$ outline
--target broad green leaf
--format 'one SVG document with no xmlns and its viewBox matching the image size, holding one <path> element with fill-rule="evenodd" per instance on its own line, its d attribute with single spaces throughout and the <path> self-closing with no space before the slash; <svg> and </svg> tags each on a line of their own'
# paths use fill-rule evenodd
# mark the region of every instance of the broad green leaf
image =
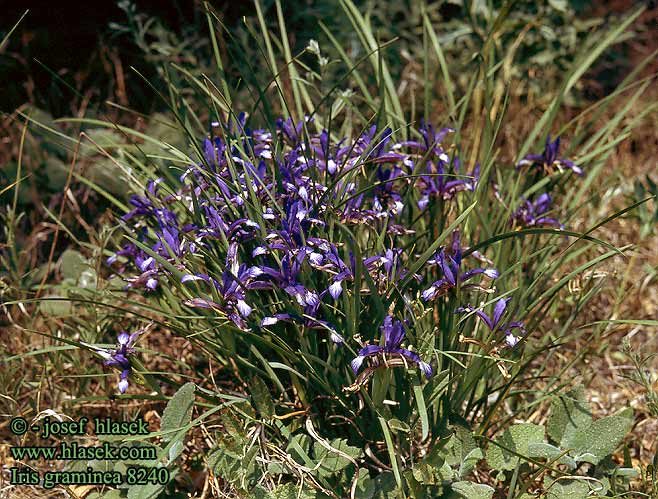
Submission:
<svg viewBox="0 0 658 499">
<path fill-rule="evenodd" d="M 465 459 L 474 450 L 478 448 L 472 433 L 469 429 L 457 425 L 455 427 L 455 431 L 446 445 L 445 449 L 446 453 L 445 456 L 446 462 L 452 466 L 458 466 L 463 464 Z"/>
<path fill-rule="evenodd" d="M 459 477 L 463 478 L 466 476 L 474 469 L 478 462 L 484 458 L 484 454 L 480 448 L 475 448 L 468 453 L 464 458 L 460 465 L 459 470 Z"/>
<path fill-rule="evenodd" d="M 260 485 L 256 485 L 250 492 L 252 498 L 255 499 L 270 499 L 271 497 L 269 491 L 262 486 Z"/>
<path fill-rule="evenodd" d="M 312 439 L 307 434 L 302 433 L 296 434 L 290 439 L 286 448 L 286 452 L 291 456 L 293 460 L 302 464 L 310 463 L 310 459 L 309 456 L 312 443 Z"/>
<path fill-rule="evenodd" d="M 514 470 L 519 463 L 520 457 L 515 454 L 522 456 L 529 457 L 529 446 L 534 443 L 543 443 L 545 430 L 543 426 L 527 423 L 513 425 L 508 429 L 494 442 L 490 442 L 487 452 L 486 457 L 489 466 L 497 470 Z"/>
<path fill-rule="evenodd" d="M 431 465 L 427 463 L 422 462 L 415 465 L 412 469 L 412 474 L 415 480 L 422 484 L 432 484 L 436 483 L 436 476 L 437 470 Z"/>
<path fill-rule="evenodd" d="M 118 490 L 113 490 L 106 493 L 102 496 L 102 499 L 121 499 L 122 497 L 121 492 Z"/>
<path fill-rule="evenodd" d="M 388 421 L 389 427 L 392 432 L 396 433 L 401 432 L 405 433 L 409 433 L 411 430 L 410 426 L 406 423 L 397 419 L 393 418 Z"/>
<path fill-rule="evenodd" d="M 271 419 L 275 413 L 274 404 L 271 395 L 267 386 L 259 376 L 253 376 L 251 387 L 251 397 L 255 408 L 260 414 L 263 419 Z"/>
<path fill-rule="evenodd" d="M 551 405 L 551 413 L 547 425 L 547 432 L 549 437 L 563 449 L 568 449 L 574 447 L 573 440 L 576 433 L 579 429 L 586 428 L 591 424 L 592 420 L 591 410 L 585 396 L 584 390 L 581 386 L 565 394 L 554 398 Z"/>
<path fill-rule="evenodd" d="M 156 113 L 151 116 L 145 134 L 153 138 L 157 139 L 162 143 L 158 144 L 151 142 L 146 142 L 140 146 L 141 150 L 147 154 L 162 154 L 163 151 L 167 151 L 171 148 L 167 144 L 171 145 L 182 150 L 185 148 L 184 140 L 181 140 L 184 136 L 176 125 L 174 119 L 162 113 Z"/>
<path fill-rule="evenodd" d="M 43 165 L 44 171 L 48 181 L 48 188 L 52 191 L 56 192 L 63 191 L 68 177 L 70 166 L 55 156 L 49 156 Z"/>
<path fill-rule="evenodd" d="M 171 462 L 175 461 L 182 453 L 184 449 L 184 442 L 181 440 L 176 440 L 171 446 L 168 451 L 168 461 Z"/>
<path fill-rule="evenodd" d="M 92 289 L 96 288 L 98 277 L 93 268 L 88 268 L 82 272 L 78 279 L 77 284 L 79 288 Z"/>
<path fill-rule="evenodd" d="M 397 496 L 397 499 L 405 498 L 436 497 L 443 497 L 443 483 L 438 483 L 433 475 L 429 472 L 428 481 L 420 481 L 416 478 L 420 476 L 411 469 L 406 469 L 403 473 L 403 477 L 405 481 L 405 494 Z"/>
<path fill-rule="evenodd" d="M 59 317 L 70 316 L 73 311 L 72 303 L 64 297 L 55 295 L 50 295 L 39 301 L 39 310 L 44 316 Z"/>
<path fill-rule="evenodd" d="M 574 448 L 573 453 L 575 459 L 597 464 L 607 456 L 613 453 L 630 430 L 633 424 L 633 417 L 632 410 L 629 408 L 616 415 L 609 416 L 595 421 L 588 427 L 579 429 L 574 436 L 572 443 Z"/>
<path fill-rule="evenodd" d="M 617 476 L 627 478 L 636 478 L 639 476 L 639 472 L 636 468 L 620 467 L 622 468 L 617 468 L 614 473 Z"/>
<path fill-rule="evenodd" d="M 322 446 L 316 443 L 314 447 L 315 451 L 315 457 L 320 466 L 318 470 L 322 476 L 329 476 L 342 470 L 352 463 L 345 457 Z M 330 442 L 331 447 L 351 457 L 355 460 L 361 456 L 361 448 L 349 446 L 346 439 L 336 439 Z"/>
<path fill-rule="evenodd" d="M 455 480 L 455 472 L 446 461 L 436 470 L 436 475 L 438 480 L 442 482 Z"/>
<path fill-rule="evenodd" d="M 456 482 L 451 485 L 454 498 L 472 499 L 491 499 L 495 491 L 496 490 L 488 485 L 475 483 L 466 481 L 459 481 L 461 482 Z"/>
<path fill-rule="evenodd" d="M 303 485 L 299 485 L 292 483 L 286 484 L 278 487 L 269 494 L 269 499 L 313 499 L 317 497 L 317 495 L 314 491 L 310 490 Z"/>
<path fill-rule="evenodd" d="M 358 477 L 356 487 L 356 497 L 367 499 L 372 499 L 375 493 L 376 493 L 375 482 L 376 481 L 370 478 L 368 470 L 365 468 L 360 468 L 358 471 Z"/>
<path fill-rule="evenodd" d="M 575 469 L 577 467 L 577 463 L 561 449 L 550 444 L 543 442 L 541 443 L 533 443 L 529 445 L 528 452 L 528 456 L 532 458 L 541 458 L 551 462 L 557 460 L 558 463 L 566 465 L 571 469 Z"/>
<path fill-rule="evenodd" d="M 238 452 L 223 443 L 219 443 L 216 447 L 209 452 L 208 459 L 208 468 L 217 476 L 226 482 L 233 483 L 239 481 L 242 476 L 242 462 L 243 456 L 241 452 Z"/>
<path fill-rule="evenodd" d="M 586 481 L 582 480 L 557 480 L 553 481 L 551 478 L 547 478 L 545 482 L 545 487 L 547 491 L 546 499 L 584 499 L 589 496 L 590 487 Z"/>
<path fill-rule="evenodd" d="M 102 157 L 94 160 L 85 173 L 85 178 L 105 192 L 120 198 L 126 194 L 126 186 L 129 182 L 121 167 L 115 161 L 106 157 Z"/>
<path fill-rule="evenodd" d="M 388 471 L 377 475 L 373 480 L 375 493 L 372 497 L 375 499 L 399 499 L 401 497 L 399 490 L 396 486 L 396 481 L 394 475 Z"/>
<path fill-rule="evenodd" d="M 161 422 L 161 432 L 163 432 L 163 442 L 169 442 L 175 438 L 179 438 L 177 434 L 190 423 L 191 419 L 195 396 L 195 384 L 189 381 L 179 389 L 169 401 L 164 411 Z"/>
<path fill-rule="evenodd" d="M 89 128 L 84 132 L 89 143 L 84 152 L 92 153 L 101 152 L 99 148 L 107 150 L 110 148 L 123 144 L 125 140 L 116 130 L 104 127 L 97 128 Z"/>
<path fill-rule="evenodd" d="M 66 279 L 70 279 L 77 282 L 83 271 L 89 267 L 87 260 L 82 254 L 75 250 L 67 249 L 61 256 L 60 270 L 63 278 Z"/>
</svg>

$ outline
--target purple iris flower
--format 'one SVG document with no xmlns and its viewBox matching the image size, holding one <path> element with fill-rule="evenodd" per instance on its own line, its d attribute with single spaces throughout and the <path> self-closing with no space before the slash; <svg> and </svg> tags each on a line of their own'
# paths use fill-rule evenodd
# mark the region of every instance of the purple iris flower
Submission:
<svg viewBox="0 0 658 499">
<path fill-rule="evenodd" d="M 317 301 L 310 302 L 304 308 L 302 316 L 296 313 L 280 313 L 270 316 L 264 317 L 261 323 L 261 327 L 265 327 L 273 325 L 279 322 L 291 322 L 300 323 L 310 329 L 321 329 L 329 332 L 331 341 L 337 345 L 344 345 L 344 339 L 336 330 L 334 326 L 328 322 L 317 318 L 319 306 L 320 306 L 323 293 L 319 296 Z"/>
<path fill-rule="evenodd" d="M 421 119 L 421 124 L 419 131 L 422 137 L 422 141 L 409 140 L 400 142 L 394 145 L 394 149 L 403 148 L 407 148 L 419 153 L 423 154 L 431 149 L 432 155 L 441 159 L 447 162 L 448 158 L 440 144 L 441 144 L 446 135 L 455 131 L 453 128 L 444 128 L 437 131 L 432 125 Z"/>
<path fill-rule="evenodd" d="M 271 146 L 272 138 L 272 134 L 266 130 L 258 129 L 251 132 L 251 137 L 253 141 L 252 149 L 254 157 L 268 160 L 273 158 Z M 264 170 L 259 163 L 259 176 L 264 173 Z M 263 163 L 262 166 L 266 166 Z"/>
<path fill-rule="evenodd" d="M 392 137 L 392 129 L 387 126 L 377 137 L 377 125 L 372 125 L 369 129 L 360 136 L 354 143 L 353 151 L 355 158 L 359 158 L 359 162 L 383 163 L 384 162 L 396 162 L 405 157 L 402 154 L 387 152 L 388 143 Z"/>
<path fill-rule="evenodd" d="M 247 330 L 247 324 L 244 319 L 252 313 L 253 309 L 246 301 L 246 290 L 255 289 L 268 289 L 272 286 L 266 282 L 256 279 L 264 273 L 259 267 L 242 264 L 238 264 L 237 257 L 237 243 L 231 243 L 227 253 L 226 264 L 227 268 L 222 274 L 222 279 L 219 281 L 205 274 L 184 274 L 181 279 L 182 283 L 201 280 L 210 283 L 216 288 L 222 299 L 222 304 L 199 298 L 185 301 L 188 306 L 215 309 L 222 312 L 240 329 Z"/>
<path fill-rule="evenodd" d="M 373 208 L 377 216 L 399 215 L 403 209 L 402 197 L 396 189 L 396 182 L 403 174 L 402 169 L 397 166 L 393 166 L 390 168 L 385 168 L 381 165 L 377 167 L 376 176 L 376 185 L 373 190 L 374 195 L 373 204 Z"/>
<path fill-rule="evenodd" d="M 156 260 L 131 242 L 114 255 L 107 259 L 107 263 L 111 264 L 115 262 L 118 256 L 124 256 L 131 257 L 135 266 L 141 271 L 140 275 L 134 276 L 127 279 L 128 283 L 127 288 L 139 288 L 144 287 L 150 291 L 154 291 L 158 285 L 158 277 L 159 271 Z M 120 273 L 124 270 L 122 266 Z"/>
<path fill-rule="evenodd" d="M 138 255 L 140 251 L 136 245 L 132 243 L 129 243 L 125 245 L 118 251 L 111 256 L 107 258 L 106 263 L 109 265 L 113 265 L 118 259 L 121 256 L 134 259 Z"/>
<path fill-rule="evenodd" d="M 150 180 L 147 184 L 146 192 L 151 196 L 144 196 L 132 195 L 129 201 L 135 208 L 126 214 L 122 216 L 122 220 L 127 221 L 136 216 L 149 216 L 153 214 L 155 208 L 151 200 L 151 197 L 157 197 L 157 185 L 162 179 L 160 178 L 156 180 Z"/>
<path fill-rule="evenodd" d="M 154 210 L 156 220 L 159 225 L 159 230 L 154 231 L 158 241 L 152 249 L 165 258 L 171 257 L 171 253 L 179 258 L 182 254 L 183 250 L 183 245 L 180 236 L 179 226 L 176 215 L 169 210 L 162 208 Z"/>
<path fill-rule="evenodd" d="M 454 129 L 446 128 L 436 131 L 432 125 L 423 121 L 419 130 L 423 141 L 411 140 L 399 142 L 392 147 L 396 150 L 407 149 L 412 150 L 412 156 L 418 158 L 422 157 L 426 162 L 424 172 L 418 180 L 417 185 L 421 195 L 418 205 L 422 211 L 426 208 L 431 198 L 436 197 L 447 200 L 451 199 L 459 192 L 467 190 L 473 191 L 479 179 L 480 167 L 477 163 L 472 172 L 466 176 L 460 175 L 461 161 L 456 157 L 452 159 L 441 146 L 443 139 L 450 133 L 454 132 Z M 413 166 L 413 161 L 407 159 L 403 162 L 408 166 Z M 451 172 L 458 177 L 452 179 Z"/>
<path fill-rule="evenodd" d="M 314 305 L 320 301 L 319 295 L 314 291 L 306 288 L 300 281 L 300 276 L 303 262 L 306 257 L 306 252 L 300 251 L 294 256 L 290 253 L 286 253 L 282 259 L 280 269 L 277 269 L 267 266 L 258 267 L 262 273 L 270 279 L 269 288 L 278 288 L 283 290 L 289 295 L 294 298 L 300 306 Z"/>
<path fill-rule="evenodd" d="M 347 163 L 351 168 L 358 164 L 371 163 L 379 164 L 384 163 L 396 163 L 400 161 L 406 161 L 406 156 L 392 151 L 387 151 L 388 145 L 392 137 L 392 129 L 387 127 L 378 135 L 376 125 L 373 125 L 357 139 L 352 146 L 343 148 L 351 150 L 352 157 Z"/>
<path fill-rule="evenodd" d="M 392 285 L 395 285 L 405 278 L 410 273 L 404 265 L 402 257 L 403 253 L 403 249 L 393 248 L 385 250 L 385 254 L 368 257 L 363 259 L 363 264 L 375 283 L 382 292 Z M 420 283 L 421 278 L 419 274 L 413 274 L 413 279 Z"/>
<path fill-rule="evenodd" d="M 232 114 L 224 127 L 229 135 L 240 135 L 240 136 L 245 134 L 245 129 L 248 116 L 247 112 L 241 112 L 236 115 Z"/>
<path fill-rule="evenodd" d="M 437 255 L 428 261 L 429 264 L 438 265 L 441 269 L 443 277 L 435 282 L 427 289 L 422 294 L 423 300 L 428 301 L 444 295 L 451 289 L 457 287 L 458 283 L 463 283 L 471 279 L 477 275 L 483 275 L 491 279 L 496 279 L 499 275 L 498 270 L 491 268 L 477 268 L 462 272 L 460 267 L 462 262 L 461 255 L 461 251 L 457 252 L 454 256 L 446 255 L 445 249 L 441 249 Z M 470 287 L 480 288 L 478 285 L 466 284 L 463 288 Z"/>
<path fill-rule="evenodd" d="M 148 290 L 154 291 L 157 287 L 159 282 L 158 277 L 159 270 L 155 259 L 141 250 L 134 260 L 135 265 L 142 271 L 141 275 L 129 279 L 128 287 L 132 288 L 145 286 Z"/>
<path fill-rule="evenodd" d="M 293 124 L 291 117 L 284 121 L 282 118 L 276 119 L 276 126 L 287 143 L 292 146 L 296 146 L 301 141 L 304 122 L 300 120 L 297 124 Z M 306 122 L 309 122 L 308 118 Z"/>
<path fill-rule="evenodd" d="M 204 159 L 209 168 L 213 173 L 217 173 L 219 169 L 225 166 L 227 161 L 225 155 L 226 151 L 226 147 L 221 138 L 216 137 L 212 140 L 208 139 L 209 138 L 204 139 L 203 147 Z"/>
<path fill-rule="evenodd" d="M 372 358 L 381 355 L 385 358 L 386 354 L 405 358 L 417 364 L 420 370 L 429 378 L 433 375 L 433 368 L 427 363 L 423 362 L 418 354 L 400 346 L 405 337 L 405 329 L 403 324 L 400 320 L 395 320 L 389 315 L 387 315 L 380 329 L 384 336 L 384 346 L 374 345 L 367 345 L 358 351 L 358 355 L 351 361 L 351 368 L 356 375 L 366 358 Z"/>
<path fill-rule="evenodd" d="M 326 249 L 325 254 L 314 251 L 310 251 L 309 260 L 314 267 L 320 270 L 332 273 L 330 286 L 326 290 L 334 300 L 338 299 L 343 292 L 342 284 L 345 280 L 354 280 L 355 264 L 354 255 L 350 251 L 350 266 L 346 265 L 340 256 L 337 247 L 333 244 L 322 240 L 319 250 Z M 317 242 L 317 238 L 313 242 Z"/>
<path fill-rule="evenodd" d="M 117 338 L 117 346 L 114 350 L 99 348 L 85 344 L 96 351 L 99 355 L 105 359 L 104 364 L 108 366 L 117 367 L 120 371 L 120 380 L 118 384 L 118 389 L 121 394 L 125 393 L 129 385 L 128 379 L 132 371 L 132 367 L 130 361 L 130 357 L 135 351 L 133 346 L 138 336 L 145 331 L 141 330 L 131 334 L 122 331 Z"/>
<path fill-rule="evenodd" d="M 331 308 L 331 301 L 340 299 L 347 282 L 353 281 L 356 269 L 353 255 L 348 256 L 327 239 L 337 232 L 328 221 L 332 216 L 348 225 L 370 224 L 387 231 L 392 245 L 398 235 L 409 234 L 408 220 L 394 216 L 402 212 L 404 188 L 413 181 L 403 177 L 416 169 L 420 174 L 421 196 L 449 199 L 461 191 L 475 188 L 478 175 L 477 169 L 469 178 L 451 178 L 436 176 L 437 172 L 458 173 L 460 166 L 458 160 L 448 155 L 440 144 L 450 129 L 436 130 L 430 125 L 422 124 L 418 140 L 392 145 L 392 131 L 373 126 L 354 141 L 332 140 L 328 131 L 307 134 L 304 121 L 278 120 L 276 134 L 247 128 L 246 115 L 241 114 L 226 124 L 211 126 L 224 128 L 221 139 L 212 134 L 201 143 L 201 157 L 190 161 L 191 167 L 181 180 L 182 185 L 175 194 L 164 196 L 156 187 L 157 181 L 149 183 L 145 193 L 131 199 L 131 211 L 124 218 L 135 234 L 143 230 L 146 235 L 138 239 L 148 245 L 146 253 L 134 245 L 125 246 L 108 263 L 120 256 L 130 259 L 136 276 L 129 278 L 130 286 L 154 290 L 170 275 L 171 263 L 181 270 L 189 269 L 182 282 L 200 281 L 213 292 L 186 301 L 187 305 L 220 311 L 240 328 L 251 327 L 256 304 L 273 303 L 273 296 L 275 289 L 281 289 L 286 308 L 271 311 L 285 312 L 263 319 L 264 326 L 278 321 L 291 320 L 310 328 L 330 329 L 334 342 L 343 340 L 321 314 Z M 389 289 L 408 274 L 406 253 L 390 245 L 379 255 L 363 259 L 363 267 L 372 275 L 378 289 L 373 292 Z M 476 269 L 470 272 L 460 271 L 461 257 L 447 249 L 434 263 L 441 266 L 446 283 L 465 281 L 478 274 L 494 277 L 494 269 Z M 227 249 L 227 263 L 221 274 L 204 274 L 189 261 L 197 246 L 203 248 L 205 258 L 212 258 Z M 429 164 L 414 166 L 414 161 L 426 156 Z"/>
<path fill-rule="evenodd" d="M 246 296 L 245 289 L 254 289 L 253 283 L 253 279 L 260 275 L 260 271 L 255 267 L 248 267 L 243 264 L 240 266 L 236 276 L 227 270 L 223 273 L 221 282 L 205 274 L 186 274 L 181 279 L 182 283 L 199 280 L 205 281 L 213 284 L 222 298 L 222 305 L 208 300 L 198 298 L 186 301 L 187 306 L 214 309 L 221 311 L 239 328 L 244 330 L 248 329 L 246 321 L 244 319 L 252 313 L 253 309 L 246 301 Z"/>
<path fill-rule="evenodd" d="M 523 203 L 512 215 L 512 222 L 516 222 L 523 226 L 531 227 L 534 226 L 552 226 L 564 229 L 564 225 L 554 218 L 543 216 L 550 210 L 552 199 L 548 193 L 543 193 L 533 202 L 526 200 Z"/>
<path fill-rule="evenodd" d="M 145 288 L 149 291 L 154 291 L 157 287 L 159 282 L 158 278 L 159 270 L 156 260 L 136 245 L 132 243 L 128 243 L 121 249 L 107 259 L 108 265 L 113 265 L 118 259 L 121 256 L 128 258 L 141 273 L 136 276 L 130 277 L 126 279 L 128 283 L 126 288 Z M 138 239 L 143 243 L 146 239 L 146 230 L 145 228 L 138 233 Z M 125 264 L 121 264 L 118 269 L 119 275 L 125 271 Z"/>
<path fill-rule="evenodd" d="M 212 206 L 205 205 L 203 209 L 206 216 L 207 224 L 204 228 L 198 231 L 199 238 L 212 237 L 220 239 L 225 239 L 229 241 L 236 241 L 243 242 L 253 237 L 255 231 L 260 228 L 259 224 L 246 218 L 240 218 L 230 223 L 226 223 L 219 210 Z"/>
<path fill-rule="evenodd" d="M 280 270 L 266 266 L 258 267 L 262 274 L 270 278 L 271 282 L 262 282 L 259 287 L 263 289 L 279 288 L 295 299 L 298 304 L 304 309 L 302 315 L 292 312 L 280 313 L 264 317 L 261 323 L 261 327 L 273 325 L 280 321 L 300 323 L 311 329 L 323 329 L 329 331 L 333 342 L 340 345 L 345 341 L 332 324 L 318 318 L 319 308 L 325 295 L 329 294 L 336 300 L 342 291 L 341 282 L 353 275 L 337 255 L 337 250 L 325 240 L 318 238 L 308 238 L 309 246 L 304 246 L 296 251 L 295 256 L 288 248 L 282 259 Z M 335 275 L 333 284 L 320 294 L 307 288 L 299 281 L 303 262 L 308 257 L 311 267 L 325 271 L 339 267 L 339 272 Z M 258 254 L 264 254 L 270 252 L 264 248 L 258 248 L 254 251 Z"/>
<path fill-rule="evenodd" d="M 494 307 L 493 315 L 490 316 L 480 309 L 474 309 L 469 306 L 465 307 L 461 307 L 456 311 L 461 312 L 475 312 L 487 326 L 491 332 L 502 331 L 505 335 L 505 341 L 509 347 L 513 347 L 518 343 L 521 338 L 520 336 L 515 336 L 512 331 L 518 329 L 523 337 L 526 333 L 523 322 L 517 321 L 510 322 L 505 324 L 500 324 L 508 303 L 512 298 L 500 298 L 496 303 Z"/>
<path fill-rule="evenodd" d="M 317 139 L 312 139 L 312 144 L 315 143 L 312 147 L 316 154 L 314 165 L 321 171 L 325 171 L 331 175 L 334 175 L 342 165 L 347 154 L 351 150 L 351 146 L 342 146 L 342 140 L 338 142 L 335 146 L 331 147 L 328 132 L 324 129 Z"/>
<path fill-rule="evenodd" d="M 523 166 L 535 166 L 550 172 L 555 168 L 561 171 L 565 169 L 569 169 L 580 176 L 584 175 L 583 169 L 570 160 L 558 157 L 560 142 L 560 137 L 557 137 L 555 141 L 551 142 L 551 136 L 548 134 L 544 150 L 542 154 L 528 154 L 516 165 L 517 169 Z"/>
<path fill-rule="evenodd" d="M 474 191 L 479 179 L 480 171 L 480 165 L 476 164 L 473 170 L 466 178 L 460 177 L 451 179 L 451 175 L 447 173 L 448 159 L 446 155 L 445 159 L 440 156 L 436 163 L 428 161 L 426 171 L 427 175 L 422 175 L 418 182 L 419 190 L 421 194 L 421 198 L 418 203 L 419 209 L 424 210 L 432 197 L 438 197 L 447 200 L 452 199 L 458 192 L 465 191 Z M 453 162 L 455 175 L 459 175 L 461 163 L 459 158 L 454 158 Z"/>
</svg>

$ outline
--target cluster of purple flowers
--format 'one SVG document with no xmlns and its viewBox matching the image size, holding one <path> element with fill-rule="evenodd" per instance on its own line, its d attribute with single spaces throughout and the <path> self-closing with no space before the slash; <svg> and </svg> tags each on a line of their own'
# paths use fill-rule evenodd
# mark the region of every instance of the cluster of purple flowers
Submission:
<svg viewBox="0 0 658 499">
<path fill-rule="evenodd" d="M 327 130 L 310 134 L 311 121 L 278 120 L 276 132 L 249 129 L 244 113 L 217 129 L 219 135 L 203 141 L 199 160 L 184 171 L 175 192 L 163 193 L 158 181 L 149 181 L 144 194 L 131 196 L 132 210 L 121 218 L 136 242 L 129 242 L 107 261 L 123 276 L 129 262 L 138 273 L 125 278 L 129 287 L 155 292 L 165 280 L 177 279 L 198 296 L 184 300 L 186 306 L 213 310 L 242 331 L 270 327 L 282 321 L 326 332 L 333 343 L 342 344 L 344 339 L 330 319 L 346 287 L 352 286 L 358 268 L 364 269 L 379 289 L 388 289 L 409 274 L 405 264 L 415 256 L 396 246 L 399 236 L 415 232 L 409 224 L 411 210 L 426 211 L 435 203 L 443 203 L 466 191 L 474 191 L 480 179 L 477 165 L 470 174 L 463 174 L 459 158 L 441 143 L 453 130 L 446 128 L 438 131 L 423 122 L 416 139 L 393 143 L 391 130 L 372 127 L 352 142 L 334 141 Z M 451 247 L 440 249 L 427 265 L 442 275 L 421 294 L 423 301 L 432 301 L 458 287 L 487 291 L 480 278 L 497 279 L 498 271 L 490 267 L 462 269 L 462 249 L 457 231 Z M 431 376 L 432 368 L 411 351 L 400 347 L 406 332 L 401 322 L 388 315 L 382 327 L 384 346 L 365 346 L 351 365 L 356 372 L 365 359 L 382 354 L 400 355 L 417 364 L 426 375 Z M 353 228 L 355 235 L 372 230 L 377 236 L 383 233 L 391 246 L 382 254 L 361 255 L 359 265 L 348 244 L 337 242 L 338 224 Z M 527 225 L 554 223 L 553 219 L 540 216 L 547 210 L 546 197 L 513 216 Z M 567 160 L 556 160 L 558 142 L 548 148 L 542 160 L 569 167 Z M 130 369 L 122 364 L 122 384 Z M 492 263 L 476 252 L 471 255 L 488 264 Z M 112 360 L 127 358 L 125 354 L 117 351 Z M 130 349 L 130 340 L 120 344 Z"/>
</svg>

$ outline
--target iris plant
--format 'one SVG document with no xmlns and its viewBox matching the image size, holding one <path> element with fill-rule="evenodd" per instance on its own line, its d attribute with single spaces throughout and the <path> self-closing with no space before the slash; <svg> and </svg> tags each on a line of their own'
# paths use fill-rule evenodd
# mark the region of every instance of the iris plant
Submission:
<svg viewBox="0 0 658 499">
<path fill-rule="evenodd" d="M 422 301 L 435 301 L 455 288 L 493 292 L 474 279 L 478 276 L 495 280 L 500 273 L 477 251 L 470 254 L 487 265 L 465 267 L 457 230 L 451 246 L 442 248 L 407 280 L 411 260 L 418 257 L 417 249 L 402 237 L 418 231 L 417 221 L 430 202 L 452 203 L 457 196 L 468 196 L 480 180 L 479 166 L 465 176 L 454 147 L 443 144 L 453 129 L 436 129 L 424 122 L 414 138 L 394 143 L 392 130 L 370 127 L 354 140 L 334 140 L 327 130 L 312 134 L 302 121 L 278 120 L 276 132 L 248 128 L 245 114 L 223 125 L 223 134 L 202 140 L 200 160 L 191 162 L 180 179 L 180 186 L 164 195 L 158 181 L 149 181 L 144 196 L 131 196 L 131 210 L 121 221 L 139 244 L 129 242 L 107 261 L 128 283 L 128 288 L 157 292 L 173 279 L 172 266 L 180 272 L 182 284 L 197 281 L 195 289 L 210 288 L 207 293 L 182 300 L 186 306 L 206 309 L 226 316 L 233 327 L 254 332 L 288 321 L 307 329 L 328 331 L 333 342 L 341 346 L 347 340 L 337 326 L 344 323 L 345 312 L 339 309 L 344 293 L 384 294 L 404 280 L 412 286 L 423 285 Z M 398 356 L 417 364 L 429 378 L 433 369 L 415 353 L 400 346 L 405 336 L 404 323 L 387 316 L 381 329 L 384 336 L 383 346 L 365 345 L 351 364 L 356 373 L 367 357 L 376 363 L 388 356 Z M 552 199 L 544 193 L 533 202 L 526 200 L 512 216 L 520 225 L 561 225 L 546 215 Z M 583 171 L 569 160 L 558 157 L 559 141 L 548 140 L 542 155 L 528 155 L 519 163 L 571 170 L 580 175 Z M 131 335 L 120 335 L 118 349 L 103 354 L 109 363 L 122 369 L 120 388 L 124 392 L 130 370 L 129 356 L 135 338 Z M 519 340 L 511 331 L 524 329 L 520 322 L 500 323 L 508 299 L 497 302 L 493 316 L 475 311 L 492 331 L 503 330 L 508 346 Z M 337 222 L 370 241 L 356 257 L 354 249 L 341 235 Z M 425 280 L 434 268 L 441 274 L 431 284 Z M 217 262 L 217 255 L 227 255 L 223 266 Z M 399 289 L 405 299 L 415 294 Z M 136 271 L 125 275 L 130 264 Z M 357 280 L 362 288 L 352 289 Z M 416 206 L 407 200 L 418 199 Z"/>
</svg>

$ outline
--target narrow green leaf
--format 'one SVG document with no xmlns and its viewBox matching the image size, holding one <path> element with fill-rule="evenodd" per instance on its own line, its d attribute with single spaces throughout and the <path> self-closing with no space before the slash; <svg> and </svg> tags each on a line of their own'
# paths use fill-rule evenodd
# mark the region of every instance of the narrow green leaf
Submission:
<svg viewBox="0 0 658 499">
<path fill-rule="evenodd" d="M 380 423 L 384 436 L 385 441 L 391 464 L 395 478 L 398 487 L 402 488 L 402 481 L 399 467 L 397 459 L 397 453 L 389 429 L 387 422 L 383 417 L 379 416 L 378 419 Z"/>
<path fill-rule="evenodd" d="M 426 440 L 429 435 L 429 419 L 426 406 L 422 387 L 418 378 L 415 378 L 413 386 L 413 390 L 420 419 L 421 423 L 421 439 L 422 441 Z"/>
</svg>

